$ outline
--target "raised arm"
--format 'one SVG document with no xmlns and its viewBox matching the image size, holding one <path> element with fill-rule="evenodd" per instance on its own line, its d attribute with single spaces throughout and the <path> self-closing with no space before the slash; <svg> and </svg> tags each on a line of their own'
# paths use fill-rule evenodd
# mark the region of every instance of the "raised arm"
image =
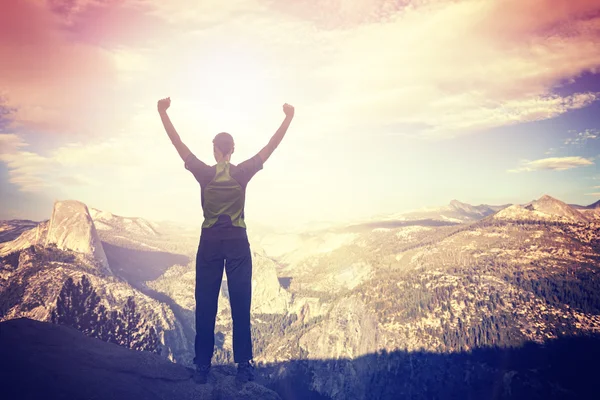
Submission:
<svg viewBox="0 0 600 400">
<path fill-rule="evenodd" d="M 264 164 L 267 160 L 280 143 L 285 135 L 290 124 L 294 116 L 294 107 L 286 103 L 283 106 L 283 110 L 286 116 L 280 127 L 272 137 L 269 142 L 258 154 Z"/>
<path fill-rule="evenodd" d="M 180 137 L 176 131 L 167 114 L 167 110 L 169 107 L 171 102 L 170 97 L 159 100 L 157 105 L 158 111 L 165 129 L 172 143 L 175 147 L 179 154 L 181 158 L 185 161 L 187 157 L 192 153 L 187 146 L 182 142 Z"/>
</svg>

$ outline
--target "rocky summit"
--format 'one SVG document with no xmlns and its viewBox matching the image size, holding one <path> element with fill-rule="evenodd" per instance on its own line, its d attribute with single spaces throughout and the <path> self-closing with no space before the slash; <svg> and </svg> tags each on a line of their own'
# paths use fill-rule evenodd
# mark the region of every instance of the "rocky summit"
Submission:
<svg viewBox="0 0 600 400">
<path fill-rule="evenodd" d="M 46 240 L 46 245 L 53 244 L 59 249 L 64 250 L 69 250 L 88 255 L 97 260 L 102 267 L 109 271 L 108 261 L 87 206 L 79 201 L 69 200 L 65 201 L 57 201 L 54 206 L 53 212 L 49 222 Z"/>
<path fill-rule="evenodd" d="M 504 220 L 512 220 L 541 221 L 571 223 L 587 223 L 591 221 L 585 214 L 563 202 L 545 194 L 540 198 L 524 205 L 513 205 L 502 210 L 493 216 L 495 219 Z"/>
<path fill-rule="evenodd" d="M 87 206 L 81 202 L 73 200 L 55 201 L 50 220 L 32 226 L 25 221 L 20 224 L 23 228 L 19 236 L 0 245 L 0 257 L 35 245 L 46 247 L 51 246 L 61 250 L 77 253 L 78 257 L 84 259 L 97 267 L 99 273 L 110 275 L 112 274 L 103 246 Z M 19 227 L 14 227 L 13 224 L 7 223 L 5 229 L 11 228 L 16 231 Z"/>
</svg>

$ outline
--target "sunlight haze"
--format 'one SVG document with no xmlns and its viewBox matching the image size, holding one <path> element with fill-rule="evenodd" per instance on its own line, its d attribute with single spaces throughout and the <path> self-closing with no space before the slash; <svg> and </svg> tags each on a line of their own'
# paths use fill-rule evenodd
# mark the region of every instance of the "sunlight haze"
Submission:
<svg viewBox="0 0 600 400">
<path fill-rule="evenodd" d="M 424 1 L 359 0 L 284 2 L 261 0 L 209 1 L 101 0 L 53 1 L 4 1 L 0 19 L 0 219 L 48 219 L 54 201 L 71 199 L 120 215 L 202 224 L 199 187 L 168 139 L 155 106 L 160 98 L 171 96 L 169 115 L 182 140 L 199 159 L 213 165 L 212 138 L 221 131 L 232 133 L 236 143 L 233 164 L 254 156 L 267 143 L 284 118 L 282 104 L 293 104 L 297 113 L 282 143 L 248 186 L 246 220 L 266 225 L 296 227 L 318 221 L 347 222 L 414 209 L 442 206 L 455 199 L 472 204 L 525 203 L 546 193 L 567 203 L 590 204 L 600 199 L 600 78 L 600 23 L 598 3 L 592 0 Z"/>
</svg>

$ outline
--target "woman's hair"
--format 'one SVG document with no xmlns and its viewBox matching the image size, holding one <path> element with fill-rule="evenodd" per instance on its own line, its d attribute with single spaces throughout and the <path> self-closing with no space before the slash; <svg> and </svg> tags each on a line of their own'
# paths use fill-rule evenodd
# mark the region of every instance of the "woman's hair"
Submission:
<svg viewBox="0 0 600 400">
<path fill-rule="evenodd" d="M 233 138 L 230 134 L 225 132 L 220 132 L 222 133 L 217 134 L 213 140 L 213 145 L 217 148 L 225 155 L 226 155 L 232 152 L 234 148 L 234 142 Z"/>
</svg>

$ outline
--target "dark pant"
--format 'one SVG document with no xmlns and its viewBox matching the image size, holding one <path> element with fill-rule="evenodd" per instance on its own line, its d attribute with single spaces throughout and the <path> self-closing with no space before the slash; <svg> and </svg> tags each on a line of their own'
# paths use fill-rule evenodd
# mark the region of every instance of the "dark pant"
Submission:
<svg viewBox="0 0 600 400">
<path fill-rule="evenodd" d="M 233 323 L 233 339 L 234 361 L 238 363 L 253 359 L 250 324 L 252 261 L 248 238 L 242 239 L 212 240 L 200 240 L 196 260 L 196 287 L 195 291 L 196 305 L 196 331 L 194 364 L 210 364 L 214 351 L 214 333 L 219 294 L 224 266 L 226 271 Z"/>
</svg>

